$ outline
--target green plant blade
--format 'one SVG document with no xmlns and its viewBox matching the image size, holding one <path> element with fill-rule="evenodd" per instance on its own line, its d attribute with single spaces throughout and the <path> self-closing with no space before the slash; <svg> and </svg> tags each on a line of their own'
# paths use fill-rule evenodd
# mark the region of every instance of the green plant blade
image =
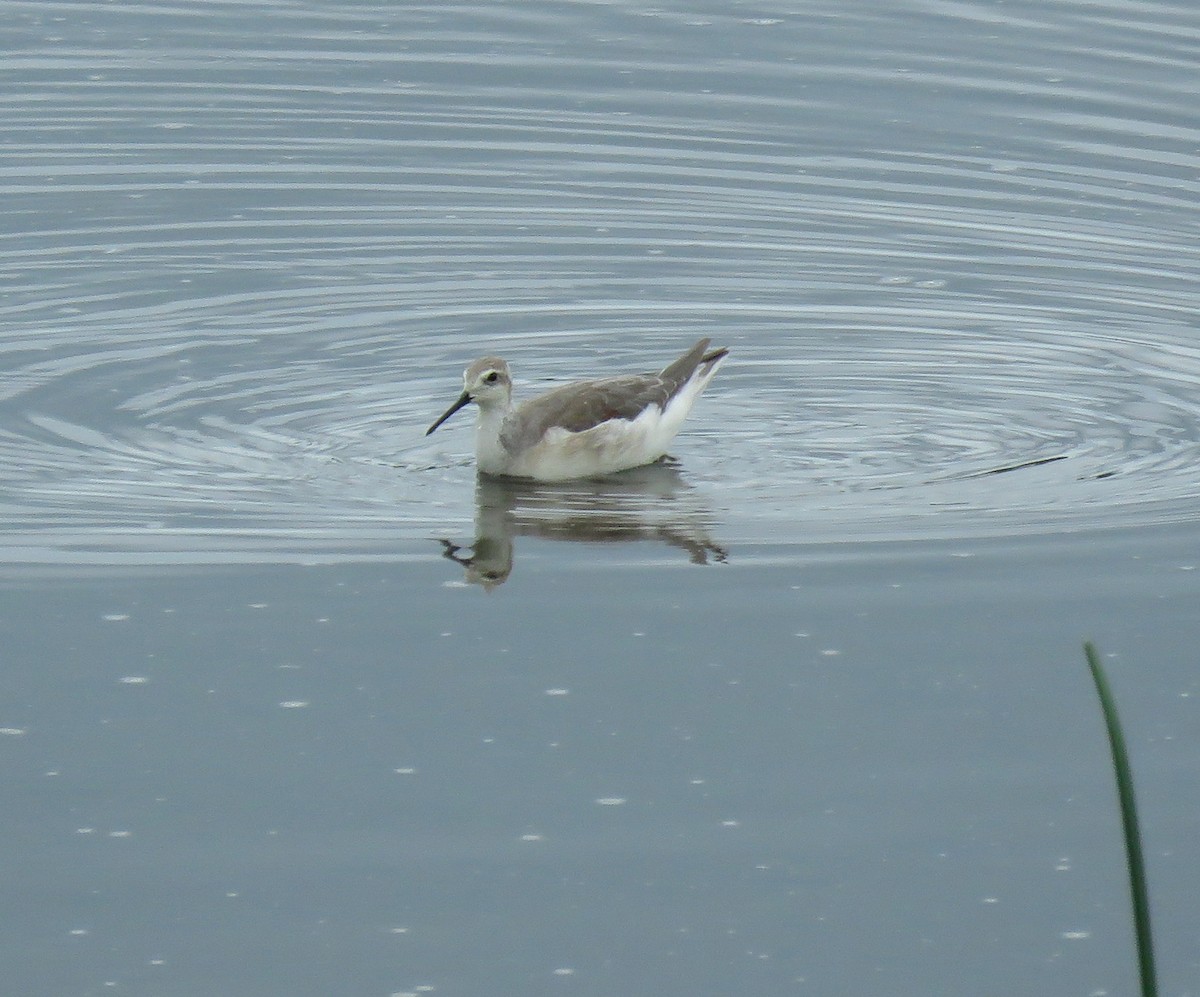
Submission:
<svg viewBox="0 0 1200 997">
<path fill-rule="evenodd" d="M 1108 733 L 1116 779 L 1125 841 L 1142 993 L 1144 997 L 1157 997 L 1157 987 L 1147 886 L 1131 769 L 1114 698 L 1096 648 L 1091 642 L 1085 642 L 1084 651 L 1098 694 Z"/>
</svg>

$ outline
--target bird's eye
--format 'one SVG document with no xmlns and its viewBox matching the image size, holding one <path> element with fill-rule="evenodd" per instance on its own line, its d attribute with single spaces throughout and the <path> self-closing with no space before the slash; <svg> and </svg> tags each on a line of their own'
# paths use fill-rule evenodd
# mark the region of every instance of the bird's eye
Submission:
<svg viewBox="0 0 1200 997">
<path fill-rule="evenodd" d="M 490 383 L 495 383 L 498 379 L 499 374 L 495 371 L 490 371 L 484 378 L 485 382 Z"/>
</svg>

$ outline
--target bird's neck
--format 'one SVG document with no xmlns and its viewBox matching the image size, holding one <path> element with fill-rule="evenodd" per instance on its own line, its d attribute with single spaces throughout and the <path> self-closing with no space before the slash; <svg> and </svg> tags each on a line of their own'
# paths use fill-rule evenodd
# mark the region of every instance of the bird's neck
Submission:
<svg viewBox="0 0 1200 997">
<path fill-rule="evenodd" d="M 480 405 L 476 433 L 476 454 L 478 466 L 483 470 L 499 473 L 507 461 L 508 455 L 500 439 L 502 426 L 509 409 L 505 404 Z"/>
</svg>

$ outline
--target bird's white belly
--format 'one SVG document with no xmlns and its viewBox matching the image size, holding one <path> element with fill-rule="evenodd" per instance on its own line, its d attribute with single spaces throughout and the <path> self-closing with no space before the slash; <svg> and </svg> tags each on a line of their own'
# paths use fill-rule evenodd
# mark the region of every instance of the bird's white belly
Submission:
<svg viewBox="0 0 1200 997">
<path fill-rule="evenodd" d="M 635 421 L 613 420 L 582 432 L 572 432 L 559 428 L 552 428 L 536 443 L 516 454 L 509 454 L 507 460 L 495 462 L 480 460 L 480 468 L 488 473 L 503 474 L 549 481 L 594 477 L 648 464 L 662 456 L 670 437 L 662 441 L 645 413 Z"/>
</svg>

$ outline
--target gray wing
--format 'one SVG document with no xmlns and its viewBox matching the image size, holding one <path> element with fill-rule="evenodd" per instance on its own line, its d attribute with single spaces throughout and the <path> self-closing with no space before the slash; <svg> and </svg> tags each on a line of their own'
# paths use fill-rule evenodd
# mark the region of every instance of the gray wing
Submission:
<svg viewBox="0 0 1200 997">
<path fill-rule="evenodd" d="M 509 449 L 515 451 L 536 442 L 550 428 L 556 426 L 574 432 L 583 432 L 612 419 L 633 420 L 652 404 L 662 409 L 692 376 L 700 364 L 714 361 L 724 355 L 724 349 L 705 356 L 709 340 L 703 338 L 692 349 L 657 374 L 626 375 L 568 385 L 550 391 L 521 406 L 509 417 L 501 434 L 501 441 Z"/>
<path fill-rule="evenodd" d="M 506 421 L 501 434 L 501 442 L 514 452 L 539 440 L 549 428 L 558 427 L 574 432 L 583 432 L 612 419 L 633 420 L 650 405 L 664 406 L 671 394 L 666 383 L 658 374 L 622 376 L 564 386 L 546 393 L 519 407 Z"/>
</svg>

